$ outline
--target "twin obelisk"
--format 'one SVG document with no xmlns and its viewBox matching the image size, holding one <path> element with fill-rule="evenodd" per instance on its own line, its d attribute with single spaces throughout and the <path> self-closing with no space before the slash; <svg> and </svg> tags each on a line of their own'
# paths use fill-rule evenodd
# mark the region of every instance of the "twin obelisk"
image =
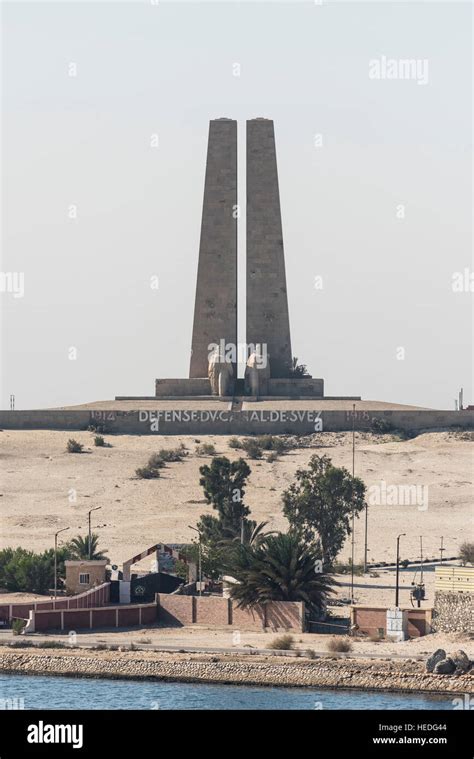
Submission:
<svg viewBox="0 0 474 759">
<path fill-rule="evenodd" d="M 276 154 L 273 120 L 258 118 L 247 121 L 247 178 L 246 293 L 247 345 L 265 345 L 270 359 L 270 374 L 272 378 L 289 377 L 292 358 Z M 224 341 L 237 347 L 237 226 L 238 222 L 237 179 L 237 122 L 229 118 L 210 121 L 193 330 L 190 378 L 208 377 L 209 345 Z"/>
</svg>

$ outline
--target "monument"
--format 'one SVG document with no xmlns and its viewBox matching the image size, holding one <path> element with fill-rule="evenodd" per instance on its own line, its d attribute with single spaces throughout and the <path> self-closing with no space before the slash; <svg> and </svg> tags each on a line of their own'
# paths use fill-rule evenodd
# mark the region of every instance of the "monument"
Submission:
<svg viewBox="0 0 474 759">
<path fill-rule="evenodd" d="M 293 368 L 275 140 L 273 120 L 258 118 L 247 121 L 247 217 L 246 250 L 247 275 L 246 292 L 246 336 L 244 362 L 246 366 L 244 379 L 238 379 L 238 358 L 241 354 L 237 336 L 238 295 L 237 290 L 237 242 L 238 222 L 237 187 L 237 122 L 226 117 L 210 121 L 205 179 L 189 379 L 157 379 L 155 383 L 155 397 L 164 398 L 204 397 L 208 396 L 231 397 L 238 395 L 250 397 L 323 398 L 323 379 L 295 375 Z"/>
<path fill-rule="evenodd" d="M 247 121 L 247 180 L 246 293 L 247 345 L 266 344 L 269 357 L 271 378 L 288 378 L 292 363 L 292 358 L 284 254 L 274 131 L 273 121 L 261 118 Z"/>
<path fill-rule="evenodd" d="M 237 198 L 237 122 L 229 119 L 219 119 L 210 122 L 199 254 L 192 341 L 192 348 L 189 378 L 202 378 L 208 376 L 210 345 L 218 344 L 222 338 L 226 343 L 237 344 L 237 220 L 236 216 Z M 233 365 L 234 373 L 237 366 Z"/>
</svg>

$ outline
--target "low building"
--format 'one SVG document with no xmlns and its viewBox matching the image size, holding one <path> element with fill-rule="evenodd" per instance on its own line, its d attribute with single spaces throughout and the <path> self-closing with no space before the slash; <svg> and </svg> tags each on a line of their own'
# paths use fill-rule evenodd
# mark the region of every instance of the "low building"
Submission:
<svg viewBox="0 0 474 759">
<path fill-rule="evenodd" d="M 65 560 L 66 578 L 66 590 L 68 594 L 78 594 L 92 588 L 105 582 L 107 560 Z"/>
</svg>

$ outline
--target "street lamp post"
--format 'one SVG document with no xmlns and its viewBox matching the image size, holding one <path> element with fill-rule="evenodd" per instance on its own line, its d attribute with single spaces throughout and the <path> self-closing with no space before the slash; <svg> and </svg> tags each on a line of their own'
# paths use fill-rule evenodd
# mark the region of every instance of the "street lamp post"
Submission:
<svg viewBox="0 0 474 759">
<path fill-rule="evenodd" d="M 194 527 L 187 525 L 190 529 L 198 533 L 199 538 L 198 559 L 198 566 L 199 588 L 199 596 L 203 595 L 202 594 L 202 557 L 201 538 L 201 534 L 200 530 Z"/>
<path fill-rule="evenodd" d="M 395 603 L 395 607 L 398 608 L 399 602 L 399 549 L 400 537 L 407 535 L 403 533 L 397 536 L 397 544 L 396 567 L 396 588 Z"/>
<path fill-rule="evenodd" d="M 91 529 L 91 513 L 96 510 L 103 508 L 100 506 L 91 509 L 88 513 L 88 557 L 90 561 L 92 557 L 92 552 L 91 547 L 92 549 L 91 540 L 92 536 Z"/>
<path fill-rule="evenodd" d="M 57 599 L 57 538 L 60 533 L 70 529 L 71 528 L 67 527 L 56 532 L 54 538 L 54 598 Z"/>
<path fill-rule="evenodd" d="M 445 549 L 443 544 L 444 542 L 444 536 L 441 536 L 441 543 L 439 551 L 440 551 L 440 564 L 442 564 L 443 560 L 443 554 L 446 549 Z"/>
</svg>

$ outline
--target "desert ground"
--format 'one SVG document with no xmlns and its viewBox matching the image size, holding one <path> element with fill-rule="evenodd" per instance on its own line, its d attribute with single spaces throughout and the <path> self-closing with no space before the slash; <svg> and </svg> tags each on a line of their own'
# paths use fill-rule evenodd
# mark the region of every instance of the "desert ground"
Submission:
<svg viewBox="0 0 474 759">
<path fill-rule="evenodd" d="M 99 505 L 102 510 L 92 513 L 93 527 L 112 562 L 118 564 L 156 542 L 190 542 L 195 536 L 189 526 L 194 526 L 202 513 L 212 511 L 205 501 L 199 482 L 199 467 L 210 462 L 210 458 L 196 455 L 196 439 L 188 436 L 144 436 L 106 435 L 110 447 L 94 447 L 92 433 L 57 431 L 0 431 L 1 491 L 0 500 L 1 530 L 0 547 L 19 546 L 37 551 L 53 546 L 54 532 L 66 526 L 71 529 L 60 537 L 64 539 L 87 532 L 87 511 Z M 369 487 L 384 482 L 388 485 L 424 486 L 423 503 L 387 505 L 382 503 L 369 505 L 368 536 L 369 562 L 394 562 L 397 533 L 407 533 L 401 540 L 401 559 L 418 559 L 421 535 L 425 557 L 439 558 L 440 538 L 444 538 L 445 558 L 457 555 L 460 543 L 472 535 L 473 513 L 473 443 L 454 432 L 431 432 L 406 441 L 394 440 L 388 435 L 356 434 L 355 472 Z M 312 454 L 328 455 L 336 465 L 352 468 L 352 433 L 321 433 L 303 441 L 308 447 L 291 450 L 274 463 L 248 459 L 251 471 L 245 498 L 255 520 L 268 520 L 268 529 L 286 529 L 286 521 L 282 515 L 281 494 L 292 482 L 297 469 L 306 466 Z M 149 456 L 163 447 L 175 447 L 184 442 L 190 453 L 184 461 L 167 465 L 159 479 L 142 480 L 135 477 L 136 468 L 145 464 Z M 237 459 L 243 452 L 229 448 L 227 436 L 205 436 L 200 441 L 214 444 L 217 454 Z M 356 562 L 362 562 L 364 546 L 364 518 L 356 519 L 355 542 Z M 66 443 L 71 436 L 85 445 L 82 454 L 66 453 Z M 346 563 L 352 551 L 348 540 L 339 558 Z M 141 568 L 150 568 L 146 560 Z"/>
</svg>

